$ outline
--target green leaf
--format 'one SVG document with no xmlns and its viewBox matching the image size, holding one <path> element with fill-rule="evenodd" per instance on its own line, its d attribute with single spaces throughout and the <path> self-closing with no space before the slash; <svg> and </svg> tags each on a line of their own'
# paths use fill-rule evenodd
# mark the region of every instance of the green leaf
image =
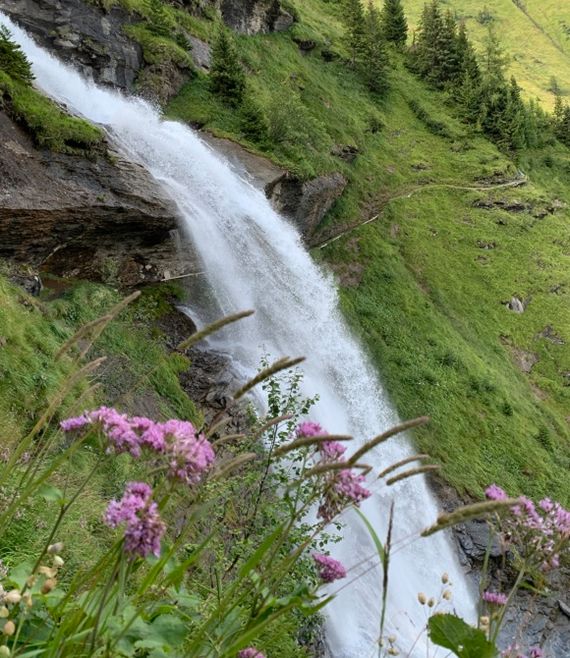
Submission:
<svg viewBox="0 0 570 658">
<path fill-rule="evenodd" d="M 58 502 L 59 504 L 63 504 L 64 498 L 63 492 L 58 488 L 49 484 L 45 483 L 38 489 L 38 495 L 48 502 Z"/>
<path fill-rule="evenodd" d="M 488 641 L 483 631 L 469 625 L 461 618 L 451 614 L 436 614 L 429 619 L 428 626 L 429 637 L 434 644 L 449 649 L 460 658 L 494 658 L 498 655 L 498 651 L 494 644 Z"/>
</svg>

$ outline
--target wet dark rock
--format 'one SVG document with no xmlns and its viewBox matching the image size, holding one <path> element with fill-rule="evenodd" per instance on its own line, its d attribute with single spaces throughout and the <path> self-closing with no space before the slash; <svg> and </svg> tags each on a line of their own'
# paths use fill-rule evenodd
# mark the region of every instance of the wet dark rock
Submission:
<svg viewBox="0 0 570 658">
<path fill-rule="evenodd" d="M 551 325 L 547 325 L 538 335 L 537 338 L 543 338 L 547 340 L 552 343 L 560 345 L 564 345 L 565 343 L 564 339 L 557 333 Z"/>
<path fill-rule="evenodd" d="M 30 137 L 0 111 L 0 257 L 30 264 L 39 269 L 63 276 L 79 277 L 127 286 L 164 279 L 166 270 L 173 276 L 195 270 L 197 266 L 191 257 L 178 257 L 176 247 L 177 213 L 175 207 L 141 166 L 130 162 L 117 153 L 101 153 L 88 157 L 56 153 L 35 148 Z"/>
<path fill-rule="evenodd" d="M 491 250 L 496 248 L 496 243 L 495 241 L 491 241 L 477 240 L 476 245 L 481 249 L 487 250 Z"/>
<path fill-rule="evenodd" d="M 144 64 L 142 48 L 126 35 L 122 27 L 137 20 L 123 9 L 116 6 L 105 12 L 93 3 L 77 0 L 3 0 L 1 9 L 17 23 L 24 28 L 43 46 L 52 51 L 56 51 L 59 57 L 72 63 L 85 73 L 92 76 L 97 82 L 132 91 L 138 73 Z"/>
<path fill-rule="evenodd" d="M 484 198 L 476 200 L 473 204 L 473 207 L 488 210 L 496 209 L 515 213 L 531 211 L 532 207 L 529 203 L 516 200 L 504 199 L 497 199 Z"/>
<path fill-rule="evenodd" d="M 298 45 L 299 49 L 302 53 L 307 53 L 315 49 L 317 44 L 314 40 L 308 39 L 293 38 L 293 41 Z"/>
<path fill-rule="evenodd" d="M 478 520 L 473 520 L 457 526 L 455 529 L 455 533 L 462 551 L 470 563 L 478 562 L 482 561 L 490 544 L 490 557 L 495 558 L 502 556 L 505 552 L 496 534 L 492 532 L 487 522 Z"/>
<path fill-rule="evenodd" d="M 322 59 L 326 62 L 331 62 L 339 59 L 340 57 L 339 53 L 329 48 L 325 48 L 321 49 L 321 55 Z"/>
<path fill-rule="evenodd" d="M 331 173 L 304 182 L 292 176 L 285 176 L 267 191 L 270 198 L 278 210 L 292 219 L 299 228 L 304 237 L 310 236 L 343 192 L 347 184 L 347 180 L 341 173 Z"/>
<path fill-rule="evenodd" d="M 356 158 L 360 152 L 357 146 L 351 145 L 335 145 L 331 150 L 331 155 L 338 157 L 349 163 L 353 163 Z"/>
</svg>

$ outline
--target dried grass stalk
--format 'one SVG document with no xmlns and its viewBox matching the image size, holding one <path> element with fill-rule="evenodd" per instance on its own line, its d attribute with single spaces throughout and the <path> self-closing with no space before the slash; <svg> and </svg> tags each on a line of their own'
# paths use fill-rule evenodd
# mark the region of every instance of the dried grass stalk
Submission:
<svg viewBox="0 0 570 658">
<path fill-rule="evenodd" d="M 375 437 L 363 445 L 358 451 L 354 453 L 348 461 L 350 465 L 354 464 L 358 459 L 378 445 L 384 442 L 390 438 L 409 429 L 425 424 L 429 421 L 429 417 L 420 417 L 415 419 L 404 422 Z"/>
<path fill-rule="evenodd" d="M 180 343 L 177 347 L 178 350 L 183 351 L 191 347 L 208 336 L 218 331 L 224 327 L 254 314 L 255 310 L 247 310 L 222 318 L 207 326 Z"/>
<path fill-rule="evenodd" d="M 439 515 L 436 523 L 422 531 L 421 535 L 425 537 L 429 536 L 454 525 L 475 518 L 479 518 L 497 512 L 502 512 L 520 503 L 519 499 L 513 498 L 499 501 L 485 501 L 462 507 L 451 513 L 446 513 Z"/>
</svg>

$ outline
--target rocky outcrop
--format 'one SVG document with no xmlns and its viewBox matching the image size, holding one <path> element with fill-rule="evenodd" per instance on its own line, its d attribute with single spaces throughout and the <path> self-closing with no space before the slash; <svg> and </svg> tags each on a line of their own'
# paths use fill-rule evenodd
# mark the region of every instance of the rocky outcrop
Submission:
<svg viewBox="0 0 570 658">
<path fill-rule="evenodd" d="M 340 173 L 327 174 L 305 181 L 295 177 L 266 158 L 250 152 L 238 144 L 230 140 L 217 138 L 204 132 L 201 137 L 218 152 L 225 156 L 235 170 L 250 181 L 257 188 L 263 190 L 276 209 L 294 221 L 306 239 L 310 236 L 343 192 L 347 184 L 346 178 Z"/>
<path fill-rule="evenodd" d="M 28 136 L 0 111 L 0 257 L 28 263 L 56 274 L 113 282 L 125 286 L 168 278 L 192 270 L 196 266 L 192 259 L 178 256 L 176 248 L 177 215 L 173 204 L 166 198 L 143 168 L 124 159 L 117 153 L 104 153 L 90 157 L 61 154 L 36 149 Z"/>
<path fill-rule="evenodd" d="M 333 173 L 320 176 L 304 182 L 293 176 L 285 176 L 265 190 L 277 209 L 284 214 L 292 219 L 306 239 L 313 233 L 324 217 L 344 191 L 348 181 L 341 173 Z"/>
<path fill-rule="evenodd" d="M 85 73 L 92 76 L 97 82 L 132 91 L 138 73 L 144 63 L 142 49 L 137 43 L 127 37 L 123 30 L 123 26 L 134 21 L 133 17 L 117 5 L 106 12 L 93 3 L 82 0 L 2 0 L 1 9 L 36 39 L 39 44 L 57 53 L 58 57 L 72 63 Z"/>
</svg>

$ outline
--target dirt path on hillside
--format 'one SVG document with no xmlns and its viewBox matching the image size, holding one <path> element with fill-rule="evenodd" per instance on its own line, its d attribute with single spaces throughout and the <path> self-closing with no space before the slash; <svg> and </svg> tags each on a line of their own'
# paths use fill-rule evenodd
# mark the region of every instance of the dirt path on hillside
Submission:
<svg viewBox="0 0 570 658">
<path fill-rule="evenodd" d="M 528 181 L 527 175 L 522 174 L 513 180 L 492 185 L 463 185 L 443 183 L 431 183 L 414 187 L 390 197 L 383 202 L 379 211 L 373 216 L 367 219 L 359 221 L 343 227 L 339 227 L 334 231 L 325 237 L 317 236 L 315 240 L 310 240 L 309 243 L 310 248 L 317 248 L 321 249 L 359 228 L 377 220 L 382 216 L 385 209 L 390 203 L 403 199 L 410 198 L 418 193 L 435 189 L 449 189 L 467 191 L 490 191 L 501 189 L 519 187 L 525 185 Z"/>
</svg>

